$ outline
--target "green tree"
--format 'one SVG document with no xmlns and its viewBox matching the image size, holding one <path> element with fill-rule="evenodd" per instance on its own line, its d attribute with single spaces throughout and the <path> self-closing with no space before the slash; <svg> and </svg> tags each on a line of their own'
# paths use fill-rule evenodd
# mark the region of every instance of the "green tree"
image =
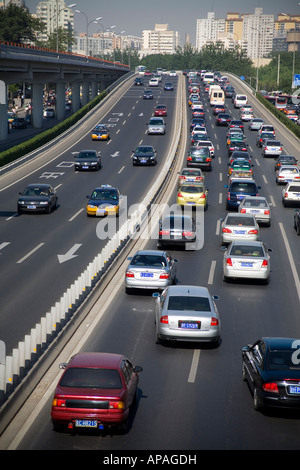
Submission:
<svg viewBox="0 0 300 470">
<path fill-rule="evenodd" d="M 45 24 L 39 19 L 33 17 L 30 13 L 28 9 L 22 6 L 17 6 L 13 4 L 9 4 L 6 8 L 0 8 L 0 40 L 10 42 L 21 44 L 27 43 L 30 41 L 35 41 L 37 32 L 42 32 L 45 28 Z"/>
<path fill-rule="evenodd" d="M 48 49 L 55 50 L 64 51 L 66 52 L 71 50 L 71 46 L 76 42 L 74 34 L 72 30 L 67 30 L 61 27 L 57 28 L 59 29 L 53 31 L 48 37 L 48 41 L 39 41 L 36 43 L 37 45 Z"/>
</svg>

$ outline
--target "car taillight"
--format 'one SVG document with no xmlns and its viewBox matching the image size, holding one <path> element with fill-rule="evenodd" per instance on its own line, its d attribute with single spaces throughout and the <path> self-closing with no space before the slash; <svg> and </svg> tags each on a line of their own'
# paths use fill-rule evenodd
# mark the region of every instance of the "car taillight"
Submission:
<svg viewBox="0 0 300 470">
<path fill-rule="evenodd" d="M 252 229 L 254 230 L 250 230 L 249 233 L 250 234 L 257 234 L 258 232 L 258 230 L 256 229 Z"/>
<path fill-rule="evenodd" d="M 110 401 L 109 404 L 109 409 L 119 409 L 117 410 L 125 409 L 125 405 L 123 401 Z"/>
<path fill-rule="evenodd" d="M 204 199 L 206 196 L 206 195 L 204 192 L 202 195 L 201 193 L 200 199 Z"/>
<path fill-rule="evenodd" d="M 288 198 L 286 197 L 288 197 L 288 193 L 286 191 L 284 197 Z"/>
<path fill-rule="evenodd" d="M 223 233 L 232 233 L 231 229 L 224 227 L 222 230 Z"/>
<path fill-rule="evenodd" d="M 53 407 L 66 407 L 66 400 L 64 399 L 58 398 L 54 398 L 52 404 Z"/>
<path fill-rule="evenodd" d="M 181 192 L 178 192 L 178 197 L 183 197 Z"/>
<path fill-rule="evenodd" d="M 187 157 L 187 161 L 192 161 L 192 157 Z M 195 140 L 192 140 L 192 144 L 194 141 Z"/>
<path fill-rule="evenodd" d="M 243 210 L 242 208 L 240 212 L 242 213 L 246 213 L 246 209 L 243 208 Z"/>
<path fill-rule="evenodd" d="M 206 162 L 210 162 L 211 160 L 211 158 L 206 158 Z"/>
<path fill-rule="evenodd" d="M 203 177 L 196 177 L 195 180 L 198 180 L 202 181 L 203 179 Z"/>
<path fill-rule="evenodd" d="M 232 266 L 232 262 L 231 258 L 227 258 L 226 261 L 226 263 L 228 266 Z"/>
<path fill-rule="evenodd" d="M 211 326 L 217 326 L 219 323 L 218 319 L 214 317 L 212 317 L 211 322 Z"/>
<path fill-rule="evenodd" d="M 166 315 L 162 316 L 160 319 L 160 323 L 167 324 L 168 324 L 168 316 Z"/>
<path fill-rule="evenodd" d="M 134 276 L 134 273 L 133 273 L 129 271 L 126 272 L 126 277 L 131 278 L 135 277 Z"/>
<path fill-rule="evenodd" d="M 267 260 L 263 260 L 261 267 L 267 267 L 268 265 L 268 261 Z"/>
<path fill-rule="evenodd" d="M 193 232 L 187 231 L 186 233 L 184 230 L 183 235 L 183 236 L 188 237 L 192 237 L 194 235 Z"/>
<path fill-rule="evenodd" d="M 271 214 L 270 213 L 270 211 L 268 210 L 264 210 L 264 214 L 267 215 Z"/>
<path fill-rule="evenodd" d="M 278 387 L 276 383 L 274 383 L 270 382 L 272 383 L 267 383 L 263 384 L 263 390 L 268 392 L 279 393 Z"/>
<path fill-rule="evenodd" d="M 161 230 L 159 233 L 159 235 L 169 235 L 170 233 L 170 231 L 166 230 Z"/>
<path fill-rule="evenodd" d="M 186 179 L 184 175 L 183 177 L 182 175 L 178 178 L 180 179 L 184 179 L 185 180 Z"/>
<path fill-rule="evenodd" d="M 167 273 L 162 273 L 159 278 L 160 279 L 168 279 L 169 278 L 169 274 Z"/>
</svg>

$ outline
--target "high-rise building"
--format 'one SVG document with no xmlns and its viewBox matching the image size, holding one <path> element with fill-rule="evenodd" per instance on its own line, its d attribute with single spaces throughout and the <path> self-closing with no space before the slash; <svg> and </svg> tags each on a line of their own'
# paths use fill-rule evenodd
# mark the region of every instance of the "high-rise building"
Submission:
<svg viewBox="0 0 300 470">
<path fill-rule="evenodd" d="M 247 45 L 247 56 L 251 59 L 257 59 L 269 56 L 272 51 L 273 47 L 274 25 L 274 15 L 265 15 L 262 8 L 255 8 L 255 14 L 247 14 L 243 15 L 243 40 Z"/>
<path fill-rule="evenodd" d="M 201 50 L 204 45 L 208 43 L 215 42 L 217 39 L 219 34 L 225 32 L 225 19 L 215 19 L 215 12 L 208 12 L 207 18 L 197 19 L 196 30 L 196 49 Z"/>
<path fill-rule="evenodd" d="M 168 30 L 168 24 L 156 24 L 154 30 L 145 30 L 142 32 L 143 40 L 143 45 L 141 53 L 143 55 L 164 53 L 169 54 L 175 53 L 177 48 L 179 44 L 179 33 L 176 31 L 172 31 Z"/>
<path fill-rule="evenodd" d="M 46 32 L 38 36 L 38 39 L 41 40 L 46 41 L 49 35 L 60 28 L 68 30 L 74 30 L 74 11 L 65 4 L 64 0 L 46 0 L 38 3 L 36 9 L 36 16 L 44 22 L 46 26 Z"/>
</svg>

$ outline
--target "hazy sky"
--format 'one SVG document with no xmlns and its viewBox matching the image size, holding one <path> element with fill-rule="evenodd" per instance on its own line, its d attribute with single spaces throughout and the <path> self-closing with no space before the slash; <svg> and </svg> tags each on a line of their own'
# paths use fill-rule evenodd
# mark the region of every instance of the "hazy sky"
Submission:
<svg viewBox="0 0 300 470">
<path fill-rule="evenodd" d="M 277 13 L 300 14 L 300 6 L 297 0 L 183 0 L 107 0 L 103 1 L 97 0 L 65 0 L 66 5 L 77 3 L 75 8 L 84 12 L 90 21 L 102 15 L 101 23 L 105 29 L 116 24 L 115 33 L 126 30 L 124 34 L 142 36 L 143 29 L 154 29 L 155 23 L 167 23 L 170 30 L 179 31 L 182 42 L 186 32 L 190 34 L 192 43 L 195 45 L 196 20 L 200 18 L 206 18 L 208 10 L 215 12 L 217 18 L 225 18 L 228 12 L 249 13 L 254 13 L 255 7 L 262 7 L 265 14 L 274 14 L 277 19 Z M 78 33 L 85 31 L 85 17 L 81 14 L 75 13 L 75 29 Z M 35 13 L 39 0 L 24 0 L 31 13 Z M 93 33 L 102 28 L 92 23 L 89 27 L 89 33 Z"/>
</svg>

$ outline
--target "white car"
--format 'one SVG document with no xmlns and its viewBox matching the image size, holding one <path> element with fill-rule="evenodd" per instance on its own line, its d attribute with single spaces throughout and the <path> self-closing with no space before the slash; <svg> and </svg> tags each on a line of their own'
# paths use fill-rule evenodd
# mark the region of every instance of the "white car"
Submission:
<svg viewBox="0 0 300 470">
<path fill-rule="evenodd" d="M 284 207 L 285 207 L 290 204 L 299 204 L 300 202 L 300 182 L 298 183 L 290 183 L 292 182 L 288 183 L 287 184 L 283 190 L 282 195 L 282 203 Z"/>
<path fill-rule="evenodd" d="M 246 214 L 253 214 L 258 224 L 262 224 L 270 226 L 271 222 L 271 211 L 270 206 L 268 202 L 265 197 L 259 196 L 246 196 L 240 204 L 238 208 L 238 212 Z"/>
<path fill-rule="evenodd" d="M 158 78 L 151 78 L 149 81 L 149 86 L 157 86 L 159 85 L 159 81 Z"/>
<path fill-rule="evenodd" d="M 275 138 L 275 129 L 273 125 L 267 124 L 263 124 L 258 131 L 258 135 L 259 135 L 264 132 L 272 133 L 274 136 Z"/>
<path fill-rule="evenodd" d="M 258 239 L 259 233 L 259 228 L 258 224 L 255 219 L 254 215 L 250 214 L 232 213 L 230 211 L 222 222 L 221 229 L 222 245 L 226 245 L 236 240 L 242 240 L 246 241 L 250 240 L 255 241 Z"/>
<path fill-rule="evenodd" d="M 291 182 L 300 182 L 300 171 L 298 167 L 296 166 L 291 166 L 285 165 L 280 167 L 278 171 L 276 171 L 276 182 L 277 184 L 281 184 Z"/>
<path fill-rule="evenodd" d="M 175 77 L 177 76 L 177 75 L 176 71 L 173 70 L 169 72 L 169 76 L 172 77 L 170 76 Z"/>
<path fill-rule="evenodd" d="M 270 278 L 270 258 L 269 251 L 261 241 L 236 241 L 231 243 L 224 253 L 223 264 L 223 280 L 226 281 L 230 279 L 253 279 L 262 280 L 268 285 Z"/>
<path fill-rule="evenodd" d="M 258 131 L 264 123 L 264 121 L 262 119 L 258 118 L 253 118 L 249 123 L 249 130 L 256 130 Z"/>
<path fill-rule="evenodd" d="M 248 122 L 252 120 L 254 116 L 252 112 L 248 111 L 243 111 L 245 112 L 242 112 L 240 116 L 241 120 L 241 121 L 246 122 Z"/>
<path fill-rule="evenodd" d="M 241 108 L 242 106 L 247 104 L 248 102 L 247 96 L 243 94 L 236 94 L 234 100 L 234 107 L 237 108 Z"/>
<path fill-rule="evenodd" d="M 207 146 L 209 149 L 211 157 L 214 158 L 215 156 L 215 149 L 213 143 L 209 140 L 204 140 L 202 141 L 201 142 L 201 146 Z"/>
<path fill-rule="evenodd" d="M 55 112 L 54 108 L 45 108 L 43 112 L 43 116 L 46 117 L 51 117 L 49 118 L 55 117 Z"/>
</svg>

